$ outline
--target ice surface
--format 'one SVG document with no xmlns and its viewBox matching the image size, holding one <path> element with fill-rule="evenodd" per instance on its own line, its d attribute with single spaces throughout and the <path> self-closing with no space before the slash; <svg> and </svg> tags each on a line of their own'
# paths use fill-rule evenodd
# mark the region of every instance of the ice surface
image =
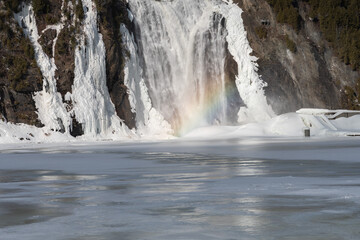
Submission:
<svg viewBox="0 0 360 240">
<path fill-rule="evenodd" d="M 104 239 L 111 240 L 124 239 L 173 240 L 194 239 L 204 240 L 243 239 L 251 240 L 268 239 L 334 239 L 354 240 L 359 237 L 360 209 L 359 139 L 331 139 L 253 138 L 249 137 L 240 139 L 194 141 L 186 139 L 152 143 L 115 143 L 104 142 L 90 143 L 15 145 L 0 146 L 0 232 L 2 240 L 19 239 L 35 240 L 48 238 L 50 233 L 53 240 L 76 239 Z"/>
</svg>

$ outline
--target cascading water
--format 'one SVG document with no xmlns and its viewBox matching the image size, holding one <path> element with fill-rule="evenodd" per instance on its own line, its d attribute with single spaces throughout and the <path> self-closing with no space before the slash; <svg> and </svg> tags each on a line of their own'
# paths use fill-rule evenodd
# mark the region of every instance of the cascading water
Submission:
<svg viewBox="0 0 360 240">
<path fill-rule="evenodd" d="M 227 113 L 228 104 L 227 99 L 228 90 L 225 83 L 225 60 L 227 48 L 238 64 L 239 75 L 234 80 L 241 97 L 246 106 L 232 111 L 238 111 L 239 122 L 266 120 L 275 114 L 266 101 L 263 88 L 266 84 L 261 80 L 257 74 L 256 58 L 250 56 L 251 50 L 241 18 L 242 10 L 231 1 L 221 0 L 173 0 L 169 1 L 141 0 L 129 0 L 129 6 L 134 15 L 137 28 L 137 42 L 140 49 L 138 53 L 143 60 L 140 64 L 149 92 L 153 106 L 170 122 L 177 133 L 181 134 L 195 127 L 207 124 L 228 124 Z"/>
<path fill-rule="evenodd" d="M 194 0 L 168 1 L 138 0 L 129 0 L 130 7 L 135 16 L 139 37 L 138 42 L 144 62 L 143 66 L 144 72 L 144 78 L 148 86 L 153 106 L 162 113 L 167 120 L 177 129 L 186 122 L 196 119 L 199 124 L 214 124 L 226 122 L 226 96 L 224 67 L 225 63 L 225 44 L 226 30 L 223 25 L 223 17 L 213 11 L 214 6 L 212 1 Z M 197 116 L 202 112 L 201 119 Z"/>
<path fill-rule="evenodd" d="M 135 37 L 122 23 L 120 29 L 124 45 L 129 51 L 123 54 L 127 59 L 124 70 L 124 82 L 128 88 L 129 100 L 133 111 L 136 115 L 136 130 L 139 135 L 166 135 L 175 133 L 181 135 L 198 126 L 229 123 L 228 115 L 229 111 L 238 112 L 238 122 L 261 121 L 268 119 L 274 115 L 271 107 L 267 104 L 263 88 L 266 85 L 257 74 L 256 58 L 251 55 L 252 50 L 248 42 L 241 16 L 242 10 L 230 0 L 128 0 L 130 10 L 129 15 L 131 21 L 135 21 Z M 134 131 L 130 131 L 117 116 L 106 86 L 105 46 L 97 27 L 97 15 L 96 6 L 93 0 L 81 0 L 84 7 L 85 18 L 83 24 L 83 28 L 75 53 L 75 77 L 72 92 L 65 95 L 65 100 L 73 102 L 73 109 L 68 111 L 56 86 L 54 56 L 47 56 L 38 41 L 39 35 L 31 4 L 22 4 L 22 11 L 14 16 L 21 26 L 25 26 L 24 31 L 34 45 L 36 59 L 44 77 L 44 89 L 34 96 L 40 119 L 48 129 L 70 132 L 73 117 L 82 125 L 85 137 L 106 137 L 114 138 L 133 135 Z M 238 76 L 233 80 L 237 86 L 229 90 L 225 66 L 225 60 L 229 53 L 238 64 Z M 245 106 L 234 106 L 229 99 L 234 90 L 237 90 Z M 63 17 L 59 24 L 48 26 L 59 33 L 64 26 Z M 53 51 L 56 45 L 57 36 L 53 44 Z"/>
</svg>

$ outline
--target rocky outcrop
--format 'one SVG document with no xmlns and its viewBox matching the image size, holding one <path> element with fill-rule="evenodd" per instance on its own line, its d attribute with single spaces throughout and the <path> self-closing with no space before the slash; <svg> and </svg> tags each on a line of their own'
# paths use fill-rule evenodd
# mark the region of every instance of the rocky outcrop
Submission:
<svg viewBox="0 0 360 240">
<path fill-rule="evenodd" d="M 8 3 L 4 1 L 0 1 L 0 88 L 0 116 L 3 120 L 15 123 L 24 123 L 32 125 L 41 126 L 37 116 L 35 104 L 33 97 L 34 92 L 41 90 L 42 86 L 42 77 L 34 58 L 34 50 L 30 42 L 25 36 L 15 20 L 12 12 Z M 12 8 L 17 9 L 15 4 Z"/>
<path fill-rule="evenodd" d="M 300 1 L 298 6 L 300 15 L 302 19 L 300 31 L 296 31 L 290 25 L 277 23 L 275 14 L 273 10 L 265 0 L 235 0 L 244 11 L 243 16 L 245 26 L 248 33 L 248 38 L 255 55 L 258 59 L 259 69 L 259 73 L 268 85 L 265 91 L 269 103 L 278 114 L 293 111 L 305 107 L 330 108 L 339 108 L 344 107 L 342 103 L 343 92 L 344 87 L 348 85 L 354 86 L 359 78 L 359 72 L 353 71 L 350 66 L 346 66 L 334 53 L 329 45 L 322 36 L 318 25 L 309 18 L 309 10 L 307 4 Z"/>
<path fill-rule="evenodd" d="M 59 34 L 58 39 L 56 44 L 55 63 L 57 67 L 55 74 L 55 78 L 57 79 L 57 89 L 61 94 L 64 99 L 64 95 L 68 92 L 72 93 L 72 86 L 74 81 L 75 57 L 75 50 L 76 44 L 75 33 L 76 29 L 70 25 L 65 26 Z"/>
<path fill-rule="evenodd" d="M 80 23 L 81 19 L 77 16 L 75 14 L 73 10 L 77 7 L 73 3 L 69 1 L 64 1 L 63 12 L 63 27 L 58 36 L 55 48 L 55 62 L 57 69 L 55 73 L 55 77 L 57 81 L 57 89 L 61 94 L 63 98 L 67 92 L 72 93 L 72 87 L 74 80 L 75 58 L 75 50 L 77 43 L 76 34 L 80 32 Z"/>
</svg>

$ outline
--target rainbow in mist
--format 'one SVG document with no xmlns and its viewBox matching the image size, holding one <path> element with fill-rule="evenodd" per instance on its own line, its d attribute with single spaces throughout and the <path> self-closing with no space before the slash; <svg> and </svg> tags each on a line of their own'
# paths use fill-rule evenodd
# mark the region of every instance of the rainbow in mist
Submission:
<svg viewBox="0 0 360 240">
<path fill-rule="evenodd" d="M 187 117 L 176 127 L 174 132 L 176 136 L 183 136 L 191 131 L 196 128 L 209 125 L 219 125 L 228 123 L 226 118 L 227 106 L 228 108 L 226 99 L 237 91 L 237 89 L 233 87 L 227 87 L 223 88 L 219 88 L 208 95 L 208 96 L 202 106 L 199 106 L 191 102 L 186 103 L 186 109 Z M 221 121 L 215 117 L 216 113 L 221 105 L 223 105 L 222 111 L 224 111 L 223 117 L 222 121 Z M 235 108 L 234 111 L 238 112 L 240 110 Z M 208 119 L 213 119 L 213 122 L 209 122 Z"/>
</svg>

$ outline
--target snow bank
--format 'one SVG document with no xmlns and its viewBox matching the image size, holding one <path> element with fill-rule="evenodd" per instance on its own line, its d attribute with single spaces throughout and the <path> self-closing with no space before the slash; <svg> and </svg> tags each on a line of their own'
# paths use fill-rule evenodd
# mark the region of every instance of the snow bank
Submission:
<svg viewBox="0 0 360 240">
<path fill-rule="evenodd" d="M 185 136 L 183 138 L 204 138 L 208 139 L 215 138 L 230 138 L 253 137 L 304 137 L 304 129 L 310 129 L 311 137 L 335 137 L 360 135 L 360 116 L 355 116 L 348 118 L 341 118 L 331 121 L 332 125 L 336 126 L 337 129 L 335 130 L 328 126 L 326 121 L 325 123 L 323 119 L 316 116 L 307 115 L 292 113 L 287 113 L 268 120 L 261 123 L 251 123 L 240 126 L 215 126 L 199 128 L 194 130 Z"/>
<path fill-rule="evenodd" d="M 18 143 L 22 143 L 55 142 L 68 142 L 76 140 L 67 134 L 63 134 L 59 132 L 52 131 L 47 128 L 39 128 L 23 124 L 13 124 L 0 121 L 0 144 Z"/>
<path fill-rule="evenodd" d="M 360 136 L 360 117 L 359 115 L 348 118 L 340 118 L 330 121 L 332 125 L 336 127 L 336 130 L 332 129 L 321 117 L 311 115 L 292 113 L 287 113 L 268 120 L 261 123 L 251 123 L 239 126 L 213 126 L 203 127 L 195 129 L 180 139 L 225 139 L 251 137 L 288 137 L 303 138 L 305 129 L 309 128 L 311 132 L 311 137 L 327 137 Z M 38 128 L 22 124 L 18 125 L 2 122 L 0 122 L 0 143 L 38 142 L 51 142 L 84 141 L 101 140 L 100 138 L 96 139 L 92 139 L 87 136 L 78 137 L 76 139 L 66 134 L 62 134 L 58 132 L 51 131 L 46 128 Z M 136 137 L 136 134 L 133 138 L 114 136 L 109 135 L 107 139 L 112 140 L 159 140 L 173 138 L 169 135 L 156 135 L 156 131 L 162 132 L 160 129 L 149 129 L 149 131 L 153 130 L 154 132 Z M 156 124 L 164 119 L 156 119 L 156 116 L 151 116 L 152 113 L 150 109 L 149 116 Z M 155 126 L 155 124 L 149 123 L 149 126 Z"/>
<path fill-rule="evenodd" d="M 360 132 L 360 117 L 359 115 L 348 118 L 339 118 L 335 120 L 332 121 L 334 126 L 340 131 L 351 132 L 353 132 L 355 128 L 356 130 L 357 128 L 357 132 Z"/>
</svg>

